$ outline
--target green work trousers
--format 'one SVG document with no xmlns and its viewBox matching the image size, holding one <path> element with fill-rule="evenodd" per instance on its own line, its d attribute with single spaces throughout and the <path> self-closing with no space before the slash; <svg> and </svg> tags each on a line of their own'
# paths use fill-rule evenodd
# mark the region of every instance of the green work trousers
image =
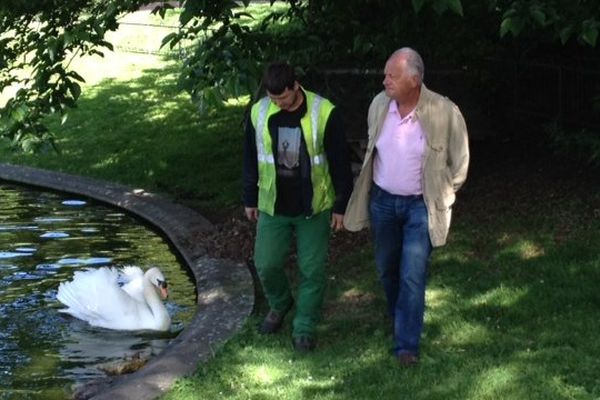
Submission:
<svg viewBox="0 0 600 400">
<path fill-rule="evenodd" d="M 293 298 L 288 279 L 284 270 L 294 231 L 296 236 L 297 259 L 299 279 L 296 302 L 296 312 L 293 322 L 293 336 L 313 336 L 319 319 L 326 285 L 326 268 L 330 227 L 331 211 L 325 211 L 308 218 L 304 216 L 290 217 L 278 215 L 272 216 L 265 213 L 260 213 L 257 228 L 254 257 L 255 265 L 266 297 L 271 309 L 280 312 L 287 311 L 293 302 Z"/>
</svg>

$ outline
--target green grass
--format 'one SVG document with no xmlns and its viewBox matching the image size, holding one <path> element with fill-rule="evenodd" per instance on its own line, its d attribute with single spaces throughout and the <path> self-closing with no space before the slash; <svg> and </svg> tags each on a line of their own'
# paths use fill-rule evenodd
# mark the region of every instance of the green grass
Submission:
<svg viewBox="0 0 600 400">
<path fill-rule="evenodd" d="M 467 185 L 459 195 L 448 246 L 434 252 L 429 273 L 426 320 L 421 363 L 413 369 L 401 369 L 389 354 L 391 329 L 384 315 L 384 298 L 375 276 L 372 251 L 366 235 L 339 233 L 333 243 L 345 243 L 346 256 L 334 258 L 329 271 L 329 285 L 315 353 L 296 355 L 291 348 L 289 318 L 282 332 L 265 338 L 254 331 L 266 306 L 259 296 L 256 312 L 238 335 L 218 349 L 213 360 L 199 366 L 195 375 L 179 380 L 162 400 L 207 399 L 474 399 L 600 399 L 600 342 L 597 337 L 599 331 L 600 283 L 600 188 L 593 178 L 575 184 L 571 174 L 561 179 L 553 174 L 557 168 L 529 166 L 532 156 L 506 160 L 504 150 L 523 145 L 514 142 L 502 148 L 473 149 L 473 164 Z M 200 116 L 185 95 L 176 91 L 176 66 L 155 57 L 118 54 L 103 60 L 86 60 L 82 66 L 89 83 L 78 106 L 63 127 L 53 121 L 61 154 L 51 152 L 35 155 L 12 154 L 6 146 L 0 150 L 4 161 L 70 172 L 132 185 L 159 192 L 206 212 L 206 216 L 213 219 L 217 210 L 239 214 L 243 106 L 232 106 L 208 116 Z"/>
<path fill-rule="evenodd" d="M 63 126 L 57 119 L 51 120 L 50 127 L 56 135 L 60 155 L 50 149 L 41 154 L 27 154 L 11 153 L 4 142 L 3 161 L 26 164 L 116 181 L 167 194 L 193 206 L 206 207 L 227 207 L 238 202 L 239 183 L 241 167 L 239 157 L 242 147 L 243 130 L 242 125 L 243 105 L 231 105 L 209 116 L 200 116 L 187 95 L 176 89 L 176 66 L 153 56 L 117 54 L 110 53 L 104 58 L 86 59 L 81 68 L 82 74 L 91 83 L 87 85 L 76 109 L 72 111 Z"/>
<path fill-rule="evenodd" d="M 331 265 L 329 290 L 324 309 L 324 320 L 320 326 L 318 351 L 303 357 L 291 350 L 289 323 L 282 333 L 267 338 L 254 332 L 260 318 L 254 317 L 239 336 L 222 347 L 213 361 L 200 367 L 195 376 L 181 380 L 163 400 L 195 399 L 201 393 L 203 398 L 255 399 L 597 399 L 600 395 L 600 384 L 596 371 L 600 370 L 600 343 L 597 339 L 600 323 L 597 317 L 600 301 L 597 285 L 600 280 L 599 221 L 588 220 L 572 230 L 559 245 L 545 238 L 555 235 L 556 230 L 533 221 L 559 222 L 557 215 L 538 214 L 522 219 L 509 210 L 482 227 L 481 218 L 471 217 L 465 205 L 459 214 L 448 246 L 434 252 L 429 278 L 426 321 L 420 366 L 412 369 L 401 369 L 389 354 L 391 330 L 383 314 L 384 300 L 375 278 L 372 254 L 368 242 L 356 242 L 357 250 Z M 597 190 L 584 210 L 568 209 L 577 199 L 560 199 L 564 212 L 576 217 L 599 206 L 600 198 Z M 490 243 L 485 251 L 479 250 L 480 242 Z M 467 205 L 476 206 L 477 198 L 470 197 Z M 516 226 L 522 227 L 511 236 Z"/>
<path fill-rule="evenodd" d="M 328 297 L 324 309 L 325 318 L 320 328 L 318 352 L 301 357 L 291 350 L 289 325 L 283 332 L 272 337 L 263 337 L 254 332 L 258 317 L 252 319 L 241 334 L 222 348 L 213 361 L 200 367 L 195 376 L 180 381 L 164 399 L 174 400 L 202 398 L 254 399 L 593 399 L 600 397 L 600 384 L 596 371 L 600 370 L 600 343 L 597 339 L 600 323 L 597 317 L 600 301 L 597 287 L 600 277 L 598 223 L 574 233 L 570 240 L 559 246 L 537 247 L 534 253 L 525 238 L 491 248 L 484 258 L 475 255 L 474 248 L 458 241 L 467 239 L 477 225 L 470 223 L 457 224 L 450 246 L 435 252 L 431 267 L 427 298 L 426 326 L 422 346 L 422 359 L 418 368 L 401 369 L 387 351 L 391 345 L 389 323 L 383 316 L 384 302 L 375 278 L 371 251 L 366 243 L 356 243 L 359 250 L 332 265 Z M 495 233 L 479 239 L 493 242 L 498 239 Z M 501 229 L 505 222 L 496 222 L 495 227 Z"/>
</svg>

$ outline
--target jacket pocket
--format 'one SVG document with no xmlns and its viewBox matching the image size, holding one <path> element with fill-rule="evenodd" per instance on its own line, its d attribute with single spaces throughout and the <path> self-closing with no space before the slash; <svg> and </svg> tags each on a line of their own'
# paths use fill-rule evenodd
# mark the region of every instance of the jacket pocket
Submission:
<svg viewBox="0 0 600 400">
<path fill-rule="evenodd" d="M 428 143 L 428 160 L 429 167 L 434 170 L 439 171 L 443 173 L 443 170 L 447 168 L 447 147 L 443 144 L 437 143 Z"/>
<path fill-rule="evenodd" d="M 435 143 L 432 143 L 428 144 L 429 148 L 434 152 L 438 153 L 442 153 L 445 149 L 445 147 L 443 144 Z"/>
</svg>

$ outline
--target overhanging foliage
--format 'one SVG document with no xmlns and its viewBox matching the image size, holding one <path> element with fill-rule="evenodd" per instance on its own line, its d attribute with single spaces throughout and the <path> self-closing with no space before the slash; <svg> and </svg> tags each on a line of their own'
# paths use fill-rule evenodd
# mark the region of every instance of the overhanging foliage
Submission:
<svg viewBox="0 0 600 400">
<path fill-rule="evenodd" d="M 187 0 L 183 2 L 179 30 L 164 38 L 163 45 L 173 47 L 179 43 L 195 43 L 187 52 L 182 67 L 181 84 L 203 108 L 213 107 L 228 98 L 255 92 L 264 62 L 274 59 L 287 59 L 303 69 L 349 66 L 362 68 L 380 66 L 390 52 L 403 44 L 426 47 L 436 54 L 436 58 L 458 63 L 466 60 L 477 61 L 504 36 L 566 43 L 574 40 L 586 46 L 595 47 L 600 27 L 600 6 L 597 1 L 575 0 L 492 0 L 463 2 L 459 0 L 352 0 L 344 2 L 332 0 L 271 0 L 268 13 L 258 18 L 247 12 L 250 0 L 232 1 Z M 163 15 L 172 2 L 157 3 L 144 0 L 30 0 L 7 0 L 0 5 L 0 93 L 9 88 L 17 88 L 14 94 L 0 109 L 0 135 L 26 150 L 34 150 L 51 141 L 53 136 L 44 123 L 46 115 L 59 114 L 64 118 L 80 96 L 83 78 L 69 66 L 72 58 L 112 50 L 112 45 L 105 40 L 106 33 L 118 29 L 118 17 L 149 4 L 159 4 L 154 11 Z"/>
</svg>

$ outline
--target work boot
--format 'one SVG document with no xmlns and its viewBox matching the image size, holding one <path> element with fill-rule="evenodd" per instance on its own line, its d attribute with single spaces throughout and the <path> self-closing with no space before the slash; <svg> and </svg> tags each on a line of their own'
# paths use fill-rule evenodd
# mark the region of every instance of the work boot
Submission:
<svg viewBox="0 0 600 400">
<path fill-rule="evenodd" d="M 310 336 L 294 336 L 293 339 L 293 343 L 294 349 L 298 352 L 303 353 L 313 351 L 316 346 L 316 342 L 314 338 Z"/>
<path fill-rule="evenodd" d="M 272 309 L 269 311 L 259 327 L 258 331 L 261 334 L 272 334 L 278 331 L 281 327 L 283 323 L 285 317 L 287 313 L 291 307 L 291 304 L 285 311 L 279 312 Z"/>
</svg>

